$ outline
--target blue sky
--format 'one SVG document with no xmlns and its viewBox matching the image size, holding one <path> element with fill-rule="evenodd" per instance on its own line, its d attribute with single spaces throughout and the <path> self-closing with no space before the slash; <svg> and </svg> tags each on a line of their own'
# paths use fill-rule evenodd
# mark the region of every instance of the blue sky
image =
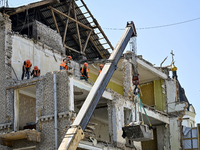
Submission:
<svg viewBox="0 0 200 150">
<path fill-rule="evenodd" d="M 137 52 L 139 55 L 143 55 L 143 58 L 158 66 L 167 55 L 168 57 L 163 66 L 171 64 L 171 57 L 170 53 L 173 49 L 175 56 L 175 64 L 178 69 L 178 77 L 180 82 L 186 93 L 187 98 L 194 106 L 197 114 L 196 117 L 196 122 L 200 123 L 200 85 L 200 19 L 198 20 L 173 26 L 151 29 L 137 30 L 138 37 L 137 38 Z M 124 29 L 127 21 L 134 21 L 136 28 L 137 28 L 166 25 L 193 19 L 200 17 L 200 0 L 150 0 L 152 1 L 144 0 L 136 1 L 136 0 L 84 0 L 86 4 L 95 18 L 96 18 L 114 47 L 116 45 L 124 30 L 109 30 L 105 28 L 117 28 Z M 23 0 L 19 1 L 13 0 L 9 0 L 9 4 L 11 7 L 25 4 L 36 1 L 38 0 Z"/>
</svg>

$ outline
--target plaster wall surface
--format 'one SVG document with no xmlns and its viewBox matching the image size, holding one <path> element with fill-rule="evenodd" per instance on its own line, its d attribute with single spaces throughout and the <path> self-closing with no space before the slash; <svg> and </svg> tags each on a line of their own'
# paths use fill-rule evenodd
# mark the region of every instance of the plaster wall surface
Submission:
<svg viewBox="0 0 200 150">
<path fill-rule="evenodd" d="M 191 124 L 193 128 L 195 125 L 195 113 L 188 111 L 186 111 L 184 116 L 183 117 L 182 125 L 187 127 L 191 127 Z"/>
<path fill-rule="evenodd" d="M 166 88 L 167 94 L 167 101 L 168 105 L 170 103 L 175 103 L 176 91 L 176 89 L 175 82 L 171 80 L 166 80 L 166 86 L 167 90 Z"/>
<path fill-rule="evenodd" d="M 97 123 L 97 125 L 95 125 L 95 131 L 94 131 L 96 135 L 96 137 L 103 140 L 104 141 L 109 141 L 109 136 L 108 131 L 109 133 L 108 129 L 109 131 L 108 124 L 105 123 L 101 121 L 94 119 L 96 118 L 91 118 L 90 121 L 93 122 Z"/>
<path fill-rule="evenodd" d="M 43 47 L 43 46 L 39 44 L 35 44 L 32 40 L 23 38 L 17 35 L 14 35 L 13 38 L 13 42 L 12 46 L 13 50 L 12 59 L 12 66 L 14 69 L 17 75 L 18 79 L 21 79 L 22 70 L 23 62 L 28 59 L 32 62 L 32 68 L 31 68 L 32 70 L 34 66 L 38 66 L 41 71 L 41 75 L 43 75 L 47 73 L 48 72 L 55 71 L 59 70 L 60 63 L 62 60 L 61 56 L 59 53 L 55 53 L 46 46 L 47 47 Z M 13 72 L 12 76 L 14 79 L 16 78 Z"/>
</svg>

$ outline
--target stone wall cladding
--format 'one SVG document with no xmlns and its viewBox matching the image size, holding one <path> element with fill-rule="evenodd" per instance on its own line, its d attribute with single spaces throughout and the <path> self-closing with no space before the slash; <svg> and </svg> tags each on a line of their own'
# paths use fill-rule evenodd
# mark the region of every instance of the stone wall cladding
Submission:
<svg viewBox="0 0 200 150">
<path fill-rule="evenodd" d="M 12 149 L 6 146 L 0 145 L 0 150 L 12 150 Z"/>
<path fill-rule="evenodd" d="M 41 117 L 47 116 L 49 115 L 54 116 L 54 74 L 56 74 L 57 96 L 57 109 L 58 113 L 66 112 L 69 111 L 69 80 L 67 71 L 59 71 L 57 72 L 48 73 L 42 78 L 44 79 L 39 80 L 36 85 L 36 116 L 38 119 Z M 37 127 L 36 127 L 39 132 L 41 129 L 41 142 L 37 145 L 37 150 L 54 150 L 55 145 L 55 141 L 54 137 L 55 133 L 54 126 L 54 118 L 48 121 L 44 121 L 38 120 Z M 71 117 L 76 115 L 73 113 L 69 113 L 72 114 L 68 116 L 63 118 L 59 118 L 58 121 L 58 147 L 61 142 L 65 134 L 66 130 L 63 132 L 65 128 L 71 124 Z M 41 116 L 40 116 L 39 111 L 40 109 L 41 111 Z"/>
<path fill-rule="evenodd" d="M 11 27 L 11 21 L 7 15 L 3 14 L 0 13 L 0 38 L 1 36 L 0 43 L 0 54 L 1 52 L 0 59 L 0 86 L 0 103 L 1 101 L 0 110 L 0 124 L 7 123 L 8 121 L 7 114 L 7 110 L 8 104 L 6 96 L 6 87 L 9 86 L 12 81 L 11 78 L 11 62 L 12 48 Z"/>
<path fill-rule="evenodd" d="M 52 73 L 47 73 L 43 80 L 38 81 L 36 85 L 36 110 L 37 110 L 41 110 L 41 114 L 42 116 L 54 114 L 54 74 Z M 56 73 L 57 83 L 57 105 L 58 113 L 68 111 L 69 109 L 69 103 L 68 99 L 69 95 L 69 80 L 68 76 L 67 71 L 60 71 L 56 72 L 53 73 Z M 40 112 L 36 111 L 37 115 L 38 118 Z"/>
<path fill-rule="evenodd" d="M 62 37 L 57 33 L 58 32 L 45 25 L 40 22 L 36 21 L 34 21 L 33 24 L 33 37 L 34 39 L 43 43 L 53 48 L 54 49 L 55 49 L 60 52 L 64 53 L 65 52 L 65 48 L 63 46 L 62 41 Z"/>
<path fill-rule="evenodd" d="M 70 62 L 69 66 L 73 71 L 75 77 L 80 77 L 80 64 L 75 61 L 71 61 L 71 64 Z"/>
</svg>

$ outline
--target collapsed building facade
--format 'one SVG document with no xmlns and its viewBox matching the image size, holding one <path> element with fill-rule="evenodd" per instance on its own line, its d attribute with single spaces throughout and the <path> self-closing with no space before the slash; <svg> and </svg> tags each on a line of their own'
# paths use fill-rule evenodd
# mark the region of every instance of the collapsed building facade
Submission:
<svg viewBox="0 0 200 150">
<path fill-rule="evenodd" d="M 73 122 L 89 92 L 98 76 L 98 65 L 106 60 L 110 56 L 109 49 L 113 51 L 113 47 L 98 23 L 82 0 L 80 0 L 80 6 L 75 0 L 45 0 L 43 1 L 34 3 L 16 8 L 0 8 L 0 34 L 1 38 L 0 43 L 1 56 L 0 63 L 1 72 L 0 81 L 1 82 L 0 99 L 1 103 L 0 108 L 0 135 L 1 141 L 0 150 L 7 150 L 14 149 L 19 150 L 50 150 L 57 149 L 63 138 L 68 128 Z M 134 52 L 127 52 L 121 58 L 114 73 L 95 110 L 85 131 L 85 137 L 79 144 L 78 149 L 82 150 L 87 149 L 97 150 L 104 149 L 135 149 L 152 150 L 159 149 L 176 150 L 183 149 L 182 120 L 189 103 L 181 99 L 182 94 L 176 80 L 169 77 L 169 71 L 171 70 L 166 67 L 157 68 L 145 60 L 140 56 L 135 57 Z M 133 64 L 137 64 L 137 68 L 140 75 L 140 84 L 141 92 L 140 96 L 143 103 L 149 119 L 153 127 L 153 133 L 154 139 L 149 141 L 140 141 L 138 142 L 122 138 L 122 127 L 133 121 L 137 115 L 138 120 L 144 119 L 144 124 L 149 124 L 144 112 L 139 110 L 135 113 L 135 107 L 132 82 Z M 24 80 L 20 80 L 22 71 L 22 64 L 25 59 L 30 59 L 34 66 L 37 65 L 41 71 L 41 77 Z M 80 71 L 81 63 L 86 61 L 91 62 L 89 66 L 90 82 L 80 80 Z M 66 71 L 58 71 L 60 63 L 66 55 L 71 55 L 73 59 L 70 64 L 70 70 Z M 57 120 L 55 121 L 55 102 L 57 111 Z M 54 88 L 56 85 L 56 100 Z M 53 79 L 56 74 L 56 80 Z M 57 128 L 54 127 L 56 122 Z M 85 12 L 81 9 L 84 8 Z"/>
</svg>

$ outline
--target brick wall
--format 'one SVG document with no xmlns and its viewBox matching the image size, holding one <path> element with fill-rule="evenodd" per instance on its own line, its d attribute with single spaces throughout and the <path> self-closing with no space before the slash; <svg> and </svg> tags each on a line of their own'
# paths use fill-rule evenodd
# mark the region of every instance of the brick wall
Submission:
<svg viewBox="0 0 200 150">
<path fill-rule="evenodd" d="M 30 123 L 31 122 L 35 123 L 36 119 L 36 99 L 22 94 L 19 94 L 19 129 L 22 130 L 23 130 L 23 127 L 26 126 L 26 123 Z"/>
<path fill-rule="evenodd" d="M 65 48 L 63 46 L 62 41 L 62 37 L 57 33 L 58 32 L 54 30 L 49 27 L 48 27 L 40 22 L 36 21 L 34 21 L 33 24 L 33 37 L 34 39 L 43 43 L 53 48 L 54 49 L 55 49 L 60 52 L 65 53 Z"/>
<path fill-rule="evenodd" d="M 6 108 L 9 107 L 8 104 L 6 97 L 6 90 L 5 88 L 11 84 L 11 66 L 10 68 L 11 60 L 12 50 L 11 27 L 11 21 L 7 15 L 4 15 L 0 13 L 0 52 L 0 91 L 0 124 L 7 123 L 8 121 L 7 114 L 8 116 Z"/>
</svg>

